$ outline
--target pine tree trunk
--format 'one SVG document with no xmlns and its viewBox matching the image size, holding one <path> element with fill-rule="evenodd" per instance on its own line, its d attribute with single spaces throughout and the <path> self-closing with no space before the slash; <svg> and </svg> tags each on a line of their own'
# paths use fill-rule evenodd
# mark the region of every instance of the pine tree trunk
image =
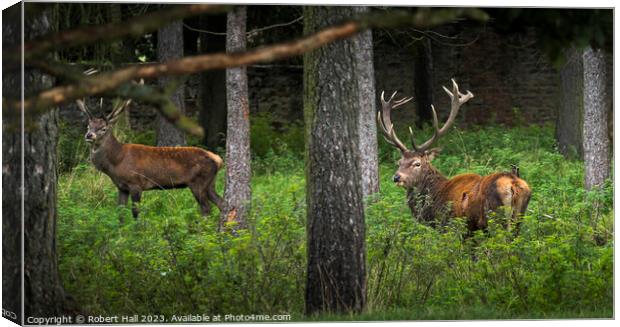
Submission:
<svg viewBox="0 0 620 327">
<path fill-rule="evenodd" d="M 415 95 L 417 110 L 417 116 L 416 125 L 421 128 L 425 122 L 431 122 L 432 118 L 432 113 L 431 106 L 433 103 L 433 94 L 432 90 L 433 80 L 432 56 L 431 43 L 428 38 L 425 38 L 416 43 L 416 46 L 414 56 L 414 75 Z"/>
<path fill-rule="evenodd" d="M 365 242 L 364 209 L 362 191 L 358 127 L 360 107 L 359 79 L 354 58 L 356 48 L 354 40 L 342 40 L 304 55 L 304 106 L 306 126 L 307 236 L 307 251 L 306 314 L 324 312 L 358 312 L 364 309 L 366 299 Z M 329 25 L 343 21 L 355 15 L 354 9 L 350 7 L 313 7 L 304 7 L 305 35 Z"/>
<path fill-rule="evenodd" d="M 251 177 L 250 154 L 250 132 L 247 71 L 245 67 L 226 69 L 226 90 L 228 110 L 227 119 L 226 148 L 226 174 L 225 197 L 226 207 L 222 215 L 223 220 L 237 222 L 236 228 L 244 228 L 246 219 L 249 212 L 251 197 L 250 181 Z M 228 53 L 233 52 L 246 51 L 246 6 L 238 6 L 228 14 L 226 47 Z"/>
<path fill-rule="evenodd" d="M 183 28 L 182 21 L 177 21 L 162 27 L 158 31 L 158 61 L 165 62 L 174 59 L 183 57 Z M 160 115 L 158 119 L 157 136 L 157 146 L 181 146 L 186 144 L 184 134 L 167 121 Z M 184 85 L 179 85 L 175 91 L 170 95 L 173 102 L 181 112 L 185 113 L 184 96 Z M 169 77 L 159 77 L 159 83 L 162 88 L 172 81 Z"/>
<path fill-rule="evenodd" d="M 22 254 L 21 250 L 22 238 L 21 228 L 22 222 L 21 208 L 22 202 L 21 181 L 22 173 L 21 168 L 22 150 L 21 119 L 7 117 L 3 110 L 2 141 L 2 181 L 3 185 L 2 202 L 2 301 L 3 317 L 17 323 L 21 322 L 21 302 L 22 295 L 21 291 L 22 279 Z M 21 11 L 22 3 L 18 3 L 3 11 L 2 29 L 4 46 L 20 44 L 21 34 Z M 16 99 L 20 98 L 21 80 L 20 68 L 3 66 L 2 74 L 3 82 L 3 97 Z"/>
<path fill-rule="evenodd" d="M 375 81 L 373 61 L 373 46 L 372 31 L 368 30 L 353 38 L 356 47 L 355 56 L 356 71 L 358 74 L 358 83 L 360 104 L 359 121 L 359 142 L 358 144 L 361 158 L 360 162 L 363 194 L 364 198 L 379 191 L 378 153 L 376 115 L 377 111 L 376 106 L 376 98 Z M 354 7 L 356 13 L 363 14 L 369 12 L 368 7 Z"/>
<path fill-rule="evenodd" d="M 610 172 L 609 147 L 607 114 L 611 103 L 608 102 L 608 92 L 606 84 L 606 78 L 607 70 L 605 66 L 605 56 L 602 50 L 594 50 L 588 47 L 583 54 L 584 103 L 583 134 L 583 146 L 585 169 L 585 188 L 589 190 L 599 186 L 609 177 Z"/>
<path fill-rule="evenodd" d="M 584 82 L 583 59 L 582 52 L 575 49 L 572 49 L 567 52 L 568 59 L 565 65 L 561 70 L 561 98 L 556 127 L 556 136 L 558 143 L 560 152 L 567 158 L 582 158 L 583 154 L 583 145 L 582 138 L 584 107 Z"/>
<path fill-rule="evenodd" d="M 3 126 L 3 169 L 3 246 L 3 260 L 7 260 L 9 274 L 3 276 L 3 284 L 12 283 L 9 288 L 10 296 L 20 295 L 16 287 L 20 287 L 21 261 L 12 261 L 20 258 L 22 227 L 22 217 L 24 226 L 23 251 L 24 316 L 49 317 L 66 313 L 69 309 L 58 271 L 56 247 L 56 222 L 57 216 L 56 203 L 57 167 L 56 149 L 58 133 L 56 108 L 47 113 L 37 118 L 25 117 L 24 123 L 26 127 L 22 135 L 19 131 L 22 123 L 18 120 L 6 120 Z M 28 40 L 49 32 L 50 28 L 47 10 L 41 11 L 33 7 L 38 4 L 25 4 L 24 38 Z M 29 96 L 44 88 L 52 87 L 52 80 L 35 70 L 26 69 L 24 73 L 25 96 Z M 19 77 L 3 73 L 4 91 L 3 96 L 19 99 Z M 23 217 L 21 216 L 22 197 L 23 195 Z M 15 252 L 7 257 L 7 251 Z"/>
<path fill-rule="evenodd" d="M 222 69 L 217 70 L 211 70 L 201 73 L 200 84 L 200 121 L 205 133 L 203 144 L 212 149 L 225 145 L 224 138 L 227 126 L 226 121 L 227 114 L 226 93 L 226 71 Z M 226 51 L 226 37 L 224 36 L 200 33 L 200 52 L 204 54 L 207 53 L 222 52 Z M 227 19 L 227 15 L 210 15 L 201 17 L 203 29 L 215 32 L 226 32 Z"/>
</svg>

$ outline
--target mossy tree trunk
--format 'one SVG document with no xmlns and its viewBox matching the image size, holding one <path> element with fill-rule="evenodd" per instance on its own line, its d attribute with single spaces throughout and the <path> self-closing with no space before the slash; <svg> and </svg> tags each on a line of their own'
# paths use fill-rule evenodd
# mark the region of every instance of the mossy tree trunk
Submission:
<svg viewBox="0 0 620 327">
<path fill-rule="evenodd" d="M 236 228 L 244 228 L 247 216 L 249 212 L 251 197 L 250 181 L 251 177 L 250 154 L 250 131 L 247 72 L 245 67 L 226 69 L 227 120 L 226 143 L 226 177 L 225 196 L 226 208 L 222 215 L 227 222 L 237 222 Z M 245 6 L 236 6 L 228 15 L 226 44 L 227 52 L 240 52 L 246 50 L 246 21 L 247 14 Z"/>
<path fill-rule="evenodd" d="M 307 275 L 305 301 L 305 310 L 308 315 L 324 312 L 358 312 L 364 309 L 366 302 L 365 234 L 363 197 L 360 168 L 359 131 L 360 96 L 358 71 L 355 62 L 355 52 L 357 48 L 354 41 L 350 39 L 336 42 L 306 54 L 304 58 L 304 107 L 306 126 L 307 234 Z M 322 28 L 345 20 L 356 14 L 352 7 L 333 7 L 313 6 L 304 8 L 305 35 Z"/>
<path fill-rule="evenodd" d="M 158 61 L 164 62 L 183 57 L 183 26 L 182 21 L 177 21 L 162 27 L 158 30 Z M 159 114 L 158 121 L 157 133 L 156 137 L 158 146 L 181 146 L 186 144 L 184 134 L 170 123 L 163 117 Z M 181 84 L 171 93 L 172 101 L 181 112 L 185 113 L 184 96 L 185 86 Z M 166 88 L 169 83 L 173 82 L 169 77 L 159 77 L 159 83 L 162 88 Z"/>
</svg>

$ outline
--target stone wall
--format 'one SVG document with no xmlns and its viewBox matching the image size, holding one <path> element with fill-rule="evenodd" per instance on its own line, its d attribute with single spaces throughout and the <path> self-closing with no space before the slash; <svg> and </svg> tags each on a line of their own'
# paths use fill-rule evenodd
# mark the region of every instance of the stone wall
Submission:
<svg viewBox="0 0 620 327">
<path fill-rule="evenodd" d="M 459 40 L 470 40 L 467 44 L 445 42 L 438 38 L 432 41 L 433 71 L 433 92 L 434 102 L 441 119 L 445 119 L 449 111 L 449 99 L 442 89 L 442 85 L 450 86 L 450 78 L 455 78 L 463 91 L 469 89 L 476 96 L 463 107 L 459 116 L 458 126 L 465 127 L 473 124 L 498 123 L 510 125 L 517 123 L 527 123 L 538 124 L 555 121 L 559 104 L 560 74 L 535 47 L 533 32 L 508 36 L 500 36 L 489 27 L 481 31 L 470 30 L 463 24 L 456 24 L 443 31 L 448 35 L 459 34 Z M 261 65 L 248 67 L 251 114 L 269 113 L 282 124 L 295 120 L 303 120 L 303 70 L 301 65 L 272 63 L 272 65 Z M 414 72 L 413 49 L 399 45 L 385 37 L 375 37 L 375 64 L 377 92 L 399 90 L 401 94 L 410 96 L 414 94 Z M 135 103 L 131 109 L 131 125 L 143 129 L 152 127 L 156 117 L 153 108 L 144 108 Z M 186 107 L 190 116 L 196 112 L 195 100 L 198 88 L 198 74 L 188 79 Z M 415 100 L 394 113 L 394 121 L 402 121 L 404 125 L 412 125 L 415 119 L 416 104 Z M 75 122 L 80 119 L 81 114 L 70 108 L 64 108 L 61 112 L 65 119 Z"/>
</svg>

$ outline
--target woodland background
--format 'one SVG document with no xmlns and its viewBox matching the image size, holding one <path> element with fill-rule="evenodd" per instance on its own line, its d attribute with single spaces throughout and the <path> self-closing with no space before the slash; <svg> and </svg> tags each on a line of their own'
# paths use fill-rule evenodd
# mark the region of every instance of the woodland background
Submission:
<svg viewBox="0 0 620 327">
<path fill-rule="evenodd" d="M 20 153 L 15 111 L 3 97 L 3 308 L 10 308 L 20 292 L 14 286 L 21 273 L 14 249 L 20 244 L 17 213 L 21 193 L 5 191 L 19 188 L 19 157 L 26 155 L 26 172 L 42 166 L 45 173 L 26 178 L 26 254 L 26 314 L 50 316 L 64 311 L 97 314 L 291 314 L 294 320 L 378 320 L 613 317 L 613 179 L 611 173 L 613 130 L 611 10 L 513 9 L 370 8 L 279 6 L 246 6 L 247 19 L 236 9 L 228 7 L 174 21 L 138 35 L 81 45 L 55 47 L 32 60 L 27 69 L 32 95 L 53 85 L 73 85 L 71 72 L 93 67 L 106 74 L 120 68 L 227 50 L 227 33 L 246 34 L 248 49 L 293 40 L 359 15 L 390 15 L 393 10 L 438 20 L 431 26 L 386 26 L 382 24 L 347 41 L 341 40 L 304 55 L 247 65 L 249 122 L 227 121 L 230 110 L 225 69 L 198 71 L 180 78 L 159 77 L 146 80 L 147 87 L 171 97 L 177 109 L 197 124 L 165 119 L 164 105 L 137 98 L 114 132 L 124 142 L 158 145 L 186 143 L 219 153 L 229 163 L 238 160 L 227 151 L 231 128 L 246 132 L 249 152 L 246 209 L 243 226 L 234 233 L 217 233 L 218 209 L 204 220 L 189 190 L 144 193 L 141 218 L 119 223 L 119 215 L 131 216 L 128 209 L 116 207 L 116 190 L 107 176 L 95 170 L 88 160 L 88 147 L 83 138 L 87 120 L 70 100 L 47 113 L 26 116 L 26 153 Z M 458 220 L 438 230 L 412 220 L 403 191 L 390 182 L 399 154 L 373 133 L 376 177 L 371 192 L 358 164 L 338 166 L 315 150 L 320 146 L 357 147 L 354 103 L 364 96 L 373 116 L 381 89 L 414 96 L 414 100 L 393 114 L 401 136 L 410 124 L 421 131 L 419 138 L 431 136 L 429 104 L 435 104 L 442 121 L 448 113 L 448 99 L 440 88 L 453 78 L 476 95 L 460 112 L 455 129 L 439 142 L 444 152 L 433 162 L 447 177 L 466 172 L 485 174 L 517 166 L 534 191 L 521 233 L 516 237 L 502 229 L 499 221 L 491 220 L 489 231 L 464 239 L 465 225 Z M 358 179 L 354 199 L 364 209 L 356 223 L 363 232 L 350 246 L 365 259 L 343 274 L 339 286 L 361 277 L 367 285 L 350 299 L 360 306 L 348 307 L 340 303 L 313 303 L 306 291 L 318 282 L 307 275 L 309 261 L 353 257 L 352 253 L 336 253 L 330 258 L 314 257 L 308 223 L 324 224 L 329 214 L 318 214 L 307 204 L 331 200 L 313 192 L 315 166 Z M 87 26 L 119 23 L 176 7 L 167 5 L 66 3 L 26 6 L 27 38 Z M 363 74 L 361 67 L 371 67 L 374 77 L 346 92 L 350 98 L 312 98 L 313 92 L 358 80 Z M 7 50 L 18 35 L 10 29 L 16 21 L 15 8 L 3 11 L 3 42 Z M 309 125 L 321 102 L 342 110 L 341 120 L 325 120 Z M 4 97 L 15 98 L 15 79 L 11 59 L 3 59 Z M 118 96 L 134 92 L 120 87 L 103 95 L 107 109 Z M 247 24 L 245 31 L 226 26 L 232 11 Z M 224 170 L 218 176 L 218 194 L 226 195 L 227 176 Z M 308 132 L 324 123 L 334 127 L 322 135 Z M 100 94 L 89 93 L 88 103 L 96 109 Z M 324 240 L 339 239 L 333 230 L 324 231 Z M 171 92 L 157 85 L 177 85 Z M 356 157 L 364 150 L 350 150 Z"/>
</svg>

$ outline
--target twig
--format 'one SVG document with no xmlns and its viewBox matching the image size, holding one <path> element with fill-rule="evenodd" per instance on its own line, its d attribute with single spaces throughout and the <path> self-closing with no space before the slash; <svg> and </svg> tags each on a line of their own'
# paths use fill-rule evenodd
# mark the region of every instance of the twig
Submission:
<svg viewBox="0 0 620 327">
<path fill-rule="evenodd" d="M 246 36 L 252 36 L 261 32 L 275 28 L 288 26 L 298 22 L 303 19 L 303 15 L 293 20 L 285 23 L 280 23 L 267 26 L 251 30 L 246 32 Z M 220 36 L 224 36 L 228 33 L 224 32 L 216 32 L 197 28 L 190 26 L 186 23 L 182 23 L 184 27 L 192 31 L 207 34 Z"/>
</svg>

